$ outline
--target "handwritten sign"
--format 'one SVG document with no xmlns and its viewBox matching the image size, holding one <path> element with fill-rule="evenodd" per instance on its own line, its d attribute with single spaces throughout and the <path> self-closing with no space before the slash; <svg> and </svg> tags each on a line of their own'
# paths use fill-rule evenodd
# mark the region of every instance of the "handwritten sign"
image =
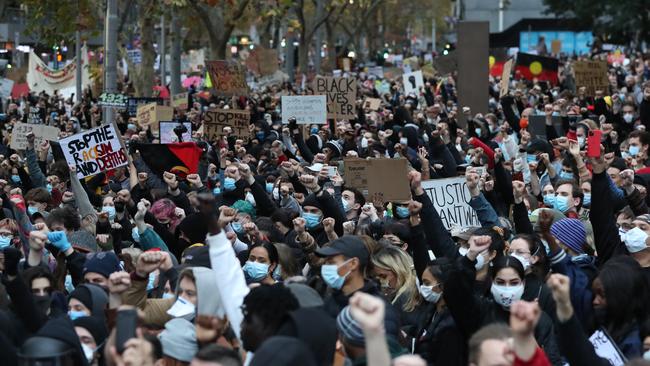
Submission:
<svg viewBox="0 0 650 366">
<path fill-rule="evenodd" d="M 449 230 L 453 226 L 467 227 L 468 226 L 481 226 L 476 213 L 469 204 L 471 197 L 464 177 L 453 178 L 429 180 L 422 182 L 422 187 L 431 200 L 445 227 Z"/>
<path fill-rule="evenodd" d="M 183 110 L 187 110 L 188 106 L 188 98 L 189 94 L 186 92 L 184 93 L 180 93 L 172 96 L 172 107 L 177 108 Z"/>
<path fill-rule="evenodd" d="M 417 95 L 420 89 L 424 87 L 424 81 L 422 71 L 418 70 L 418 71 L 407 73 L 402 75 L 405 94 L 410 94 L 412 93 Z"/>
<path fill-rule="evenodd" d="M 501 98 L 508 94 L 510 80 L 512 67 L 513 63 L 513 59 L 509 59 L 504 65 L 502 73 L 502 77 L 500 83 L 500 98 Z"/>
<path fill-rule="evenodd" d="M 104 106 L 120 108 L 126 108 L 128 103 L 128 96 L 122 94 L 114 93 L 102 93 L 98 99 L 98 103 L 100 106 Z"/>
<path fill-rule="evenodd" d="M 27 149 L 28 145 L 26 136 L 32 132 L 35 136 L 35 147 L 46 141 L 54 141 L 58 140 L 60 130 L 58 128 L 49 126 L 23 123 L 16 123 L 12 130 L 11 141 L 10 145 L 12 149 L 19 150 L 23 150 Z"/>
<path fill-rule="evenodd" d="M 346 186 L 359 189 L 369 200 L 379 195 L 385 202 L 394 201 L 406 201 L 411 198 L 411 194 L 407 176 L 407 163 L 406 159 L 374 159 L 344 158 L 344 174 Z"/>
<path fill-rule="evenodd" d="M 163 99 L 161 98 L 137 97 L 139 98 L 134 97 L 130 97 L 127 101 L 127 112 L 130 117 L 137 117 L 137 110 L 138 106 L 146 104 L 155 103 L 159 105 L 163 105 L 164 103 Z"/>
<path fill-rule="evenodd" d="M 218 60 L 216 61 L 207 61 L 206 64 L 212 84 L 213 88 L 218 96 L 238 96 L 248 94 L 248 86 L 246 82 L 245 71 L 243 67 L 236 63 L 233 63 L 222 60 Z"/>
<path fill-rule="evenodd" d="M 315 95 L 327 95 L 327 118 L 338 119 L 354 119 L 356 115 L 355 105 L 357 92 L 357 86 L 356 79 L 352 78 L 334 77 L 323 77 L 317 76 L 314 81 L 314 85 Z"/>
<path fill-rule="evenodd" d="M 41 111 L 42 110 L 38 107 L 30 107 L 27 122 L 31 124 L 42 124 L 43 122 Z"/>
<path fill-rule="evenodd" d="M 573 68 L 575 76 L 576 86 L 577 88 L 586 87 L 586 95 L 591 96 L 595 96 L 596 91 L 601 91 L 608 94 L 609 90 L 608 70 L 606 61 L 578 61 L 574 63 Z"/>
<path fill-rule="evenodd" d="M 204 116 L 204 131 L 208 139 L 208 141 L 213 142 L 223 138 L 226 134 L 223 129 L 229 126 L 232 130 L 231 136 L 244 140 L 246 144 L 251 138 L 249 127 L 250 123 L 250 112 L 242 110 L 232 110 L 218 109 L 213 111 L 207 111 Z"/>
<path fill-rule="evenodd" d="M 298 124 L 325 124 L 327 121 L 327 107 L 326 96 L 322 95 L 308 96 L 281 96 L 282 114 L 282 123 L 287 124 L 290 117 L 295 117 Z"/>
<path fill-rule="evenodd" d="M 179 124 L 178 122 L 168 121 L 161 121 L 159 123 L 160 143 L 163 144 L 175 143 L 179 142 L 178 137 L 174 131 L 174 130 Z M 183 125 L 188 130 L 182 134 L 182 142 L 191 142 L 192 130 L 192 124 L 189 122 L 184 122 Z"/>
<path fill-rule="evenodd" d="M 622 353 L 608 335 L 601 328 L 591 335 L 589 339 L 592 344 L 597 355 L 602 358 L 606 360 L 613 366 L 622 366 L 626 364 L 626 359 Z"/>
<path fill-rule="evenodd" d="M 118 136 L 112 124 L 107 124 L 63 139 L 59 141 L 62 150 L 68 164 L 76 166 L 77 172 L 77 176 L 79 179 L 117 168 L 128 164 L 127 152 L 120 143 Z"/>
<path fill-rule="evenodd" d="M 158 132 L 158 122 L 163 121 L 171 121 L 173 118 L 173 107 L 163 106 L 158 105 L 155 103 L 151 103 L 145 105 L 139 106 L 137 110 L 137 116 L 138 122 L 140 126 L 145 127 L 149 126 L 153 132 Z"/>
<path fill-rule="evenodd" d="M 260 47 L 257 47 L 251 51 L 249 56 L 246 60 L 246 67 L 252 72 L 259 76 L 272 75 L 278 70 L 278 54 L 276 49 L 268 49 Z"/>
<path fill-rule="evenodd" d="M 381 99 L 375 98 L 366 98 L 363 105 L 365 110 L 366 109 L 373 110 L 375 111 L 379 110 L 381 103 Z"/>
</svg>

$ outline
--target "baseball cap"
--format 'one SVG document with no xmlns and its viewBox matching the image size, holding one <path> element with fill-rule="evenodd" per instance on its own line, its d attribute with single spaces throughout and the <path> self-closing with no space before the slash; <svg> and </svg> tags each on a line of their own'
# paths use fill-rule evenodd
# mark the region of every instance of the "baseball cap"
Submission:
<svg viewBox="0 0 650 366">
<path fill-rule="evenodd" d="M 315 254 L 320 257 L 329 257 L 337 255 L 342 255 L 348 258 L 358 258 L 362 265 L 366 265 L 369 260 L 369 252 L 361 239 L 355 236 L 349 235 L 345 235 L 335 240 L 331 241 L 329 245 L 321 248 L 316 251 Z"/>
</svg>

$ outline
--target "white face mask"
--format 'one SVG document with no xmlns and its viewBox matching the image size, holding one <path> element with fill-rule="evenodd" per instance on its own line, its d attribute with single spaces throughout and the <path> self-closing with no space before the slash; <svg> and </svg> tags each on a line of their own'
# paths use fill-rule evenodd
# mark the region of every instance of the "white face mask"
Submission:
<svg viewBox="0 0 650 366">
<path fill-rule="evenodd" d="M 485 266 L 486 262 L 485 260 L 484 253 L 480 253 L 477 257 L 475 267 L 476 271 L 479 271 Z M 462 256 L 466 256 L 468 252 L 468 248 L 463 247 L 459 247 L 458 251 Z"/>
<path fill-rule="evenodd" d="M 439 301 L 442 295 L 442 292 L 437 292 L 433 291 L 433 286 L 428 286 L 422 285 L 419 287 L 419 291 L 423 298 L 428 302 L 435 304 Z"/>
<path fill-rule="evenodd" d="M 171 308 L 166 313 L 175 318 L 183 318 L 190 321 L 195 317 L 195 305 L 188 300 L 183 298 L 184 297 L 179 296 L 176 301 Z"/>
<path fill-rule="evenodd" d="M 81 345 L 85 356 L 89 364 L 93 362 L 92 361 L 94 357 L 94 350 L 89 346 L 83 343 Z"/>
<path fill-rule="evenodd" d="M 509 255 L 515 258 L 521 262 L 523 266 L 525 271 L 530 267 L 530 260 L 522 256 L 515 253 Z"/>
<path fill-rule="evenodd" d="M 635 227 L 622 235 L 622 239 L 624 240 L 627 250 L 631 253 L 636 253 L 641 251 L 647 248 L 646 241 L 648 237 L 647 233 L 637 227 Z"/>
<path fill-rule="evenodd" d="M 521 299 L 524 291 L 524 287 L 523 283 L 516 286 L 508 286 L 498 285 L 493 283 L 491 287 L 491 293 L 496 303 L 500 305 L 505 308 L 509 308 L 513 303 Z"/>
</svg>

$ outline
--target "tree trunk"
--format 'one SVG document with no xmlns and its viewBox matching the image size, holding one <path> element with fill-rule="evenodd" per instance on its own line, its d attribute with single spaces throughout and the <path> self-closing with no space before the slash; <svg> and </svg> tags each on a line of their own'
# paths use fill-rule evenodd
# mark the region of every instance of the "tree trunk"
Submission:
<svg viewBox="0 0 650 366">
<path fill-rule="evenodd" d="M 140 29 L 140 33 L 142 60 L 139 67 L 135 68 L 133 75 L 134 85 L 136 91 L 136 95 L 146 97 L 150 97 L 152 93 L 152 89 L 154 80 L 154 65 L 155 61 L 154 38 L 154 26 L 155 22 L 153 9 L 155 5 L 153 0 L 149 0 L 142 3 L 138 8 L 138 24 Z"/>
<path fill-rule="evenodd" d="M 172 12 L 171 27 L 171 41 L 170 64 L 170 87 L 172 95 L 180 93 L 182 91 L 181 80 L 181 36 L 181 28 L 178 16 L 178 9 L 174 9 Z"/>
<path fill-rule="evenodd" d="M 309 48 L 310 44 L 309 40 L 304 40 L 304 37 L 301 37 L 298 53 L 299 53 L 299 70 L 300 74 L 307 74 L 309 70 Z"/>
</svg>

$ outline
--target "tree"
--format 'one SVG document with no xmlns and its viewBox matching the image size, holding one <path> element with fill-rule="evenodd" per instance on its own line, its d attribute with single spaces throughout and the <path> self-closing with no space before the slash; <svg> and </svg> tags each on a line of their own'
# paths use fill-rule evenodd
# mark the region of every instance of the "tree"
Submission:
<svg viewBox="0 0 650 366">
<path fill-rule="evenodd" d="M 36 39 L 36 43 L 49 46 L 56 45 L 63 41 L 67 44 L 72 44 L 74 39 L 74 35 L 78 27 L 84 30 L 94 32 L 99 30 L 102 6 L 101 1 L 95 0 L 59 1 L 57 0 L 23 0 L 23 4 L 26 10 L 26 32 Z"/>
<path fill-rule="evenodd" d="M 602 37 L 604 41 L 612 43 L 630 43 L 638 48 L 643 40 L 650 38 L 650 18 L 648 14 L 649 0 L 622 0 L 613 2 L 602 0 L 574 0 L 570 1 L 558 0 L 544 0 L 548 13 L 561 17 L 570 18 L 579 26 L 592 29 L 595 34 Z"/>
</svg>

